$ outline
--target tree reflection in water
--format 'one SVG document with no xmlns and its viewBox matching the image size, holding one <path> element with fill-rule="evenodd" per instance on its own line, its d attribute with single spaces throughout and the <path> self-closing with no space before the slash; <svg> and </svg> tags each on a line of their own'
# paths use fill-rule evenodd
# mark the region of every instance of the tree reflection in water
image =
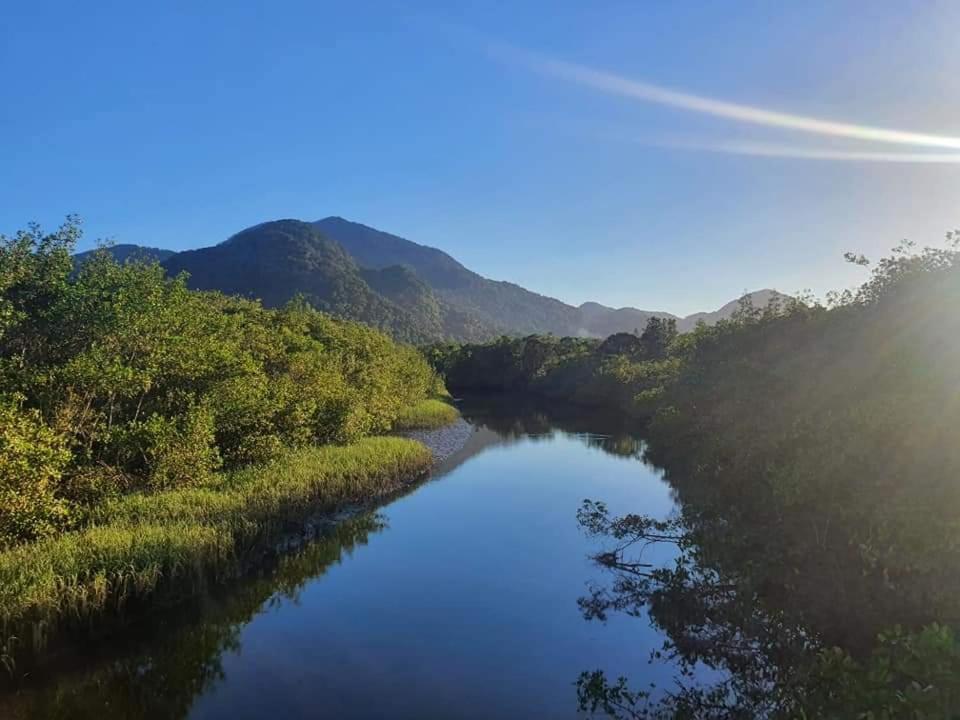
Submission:
<svg viewBox="0 0 960 720">
<path fill-rule="evenodd" d="M 577 518 L 584 531 L 606 545 L 593 559 L 609 573 L 609 582 L 591 587 L 578 603 L 585 619 L 604 621 L 611 612 L 650 618 L 669 638 L 650 660 L 675 662 L 681 670 L 675 688 L 633 689 L 626 678 L 609 679 L 600 671 L 583 672 L 577 684 L 580 710 L 626 718 L 732 718 L 785 717 L 936 718 L 957 717 L 960 710 L 960 644 L 950 627 L 932 622 L 950 609 L 949 601 L 917 584 L 893 584 L 883 572 L 873 572 L 839 530 L 829 543 L 803 530 L 814 525 L 801 511 L 786 519 L 774 502 L 753 502 L 731 494 L 723 484 L 686 483 L 667 473 L 680 503 L 678 516 L 664 520 L 640 515 L 611 516 L 602 502 L 584 501 Z M 657 566 L 644 561 L 644 549 L 661 544 L 671 544 L 677 552 L 671 565 Z M 706 666 L 722 673 L 720 680 L 705 686 L 696 668 Z M 805 511 L 815 516 L 819 509 L 812 505 Z"/>
<path fill-rule="evenodd" d="M 579 439 L 587 445 L 612 455 L 643 460 L 644 445 L 627 418 L 620 413 L 596 408 L 589 408 L 522 395 L 488 394 L 484 395 L 467 395 L 457 404 L 464 418 L 476 427 L 490 430 L 496 434 L 501 442 L 542 439 L 548 441 L 558 433 Z M 511 409 L 509 413 L 504 412 L 505 405 Z"/>
<path fill-rule="evenodd" d="M 303 544 L 301 551 L 279 557 L 273 564 L 261 568 L 255 577 L 245 577 L 196 603 L 159 616 L 114 638 L 116 643 L 99 649 L 96 657 L 79 657 L 75 668 L 49 668 L 50 678 L 36 677 L 18 693 L 0 701 L 0 717 L 27 720 L 103 720 L 106 701 L 109 705 L 108 718 L 172 720 L 187 717 L 195 701 L 223 679 L 222 657 L 240 649 L 240 630 L 265 608 L 285 600 L 295 600 L 307 582 L 318 577 L 368 541 L 369 536 L 386 528 L 383 517 L 369 512 L 326 528 L 317 540 Z"/>
</svg>

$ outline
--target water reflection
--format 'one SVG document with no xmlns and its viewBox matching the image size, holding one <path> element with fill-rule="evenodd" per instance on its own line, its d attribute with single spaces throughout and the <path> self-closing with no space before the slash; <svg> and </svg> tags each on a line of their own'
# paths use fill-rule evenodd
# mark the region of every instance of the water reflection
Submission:
<svg viewBox="0 0 960 720">
<path fill-rule="evenodd" d="M 599 671 L 582 674 L 578 698 L 587 710 L 620 718 L 891 717 L 957 717 L 960 710 L 960 643 L 950 625 L 958 615 L 956 576 L 950 568 L 924 565 L 923 545 L 912 549 L 915 566 L 895 567 L 880 565 L 847 525 L 829 522 L 837 507 L 833 496 L 808 494 L 802 503 L 777 492 L 760 467 L 746 459 L 725 465 L 697 463 L 691 448 L 684 454 L 654 446 L 654 455 L 673 458 L 663 475 L 679 502 L 677 513 L 669 518 L 636 512 L 611 513 L 600 503 L 585 502 L 578 517 L 583 528 L 606 545 L 594 558 L 607 576 L 580 599 L 581 610 L 588 621 L 623 616 L 652 621 L 665 635 L 663 646 L 653 652 L 654 662 L 677 662 L 682 676 L 667 692 L 649 693 L 648 672 L 639 663 L 627 684 Z M 676 550 L 668 564 L 650 557 L 650 550 L 667 546 Z"/>
<path fill-rule="evenodd" d="M 588 446 L 619 457 L 643 459 L 643 445 L 634 423 L 617 413 L 556 402 L 524 395 L 488 394 L 474 396 L 468 395 L 459 399 L 458 406 L 464 418 L 477 428 L 489 430 L 499 444 L 517 440 L 537 439 L 550 440 L 560 435 L 576 438 Z M 510 412 L 503 412 L 506 406 Z"/>
<path fill-rule="evenodd" d="M 0 696 L 0 717 L 22 720 L 45 718 L 172 718 L 341 717 L 477 718 L 567 716 L 575 712 L 574 682 L 584 667 L 600 667 L 612 673 L 626 673 L 666 639 L 657 629 L 610 617 L 608 624 L 584 623 L 576 601 L 603 576 L 586 557 L 591 547 L 576 524 L 575 511 L 585 497 L 605 497 L 616 512 L 638 508 L 666 518 L 674 503 L 658 472 L 640 462 L 642 444 L 616 417 L 525 400 L 463 398 L 460 410 L 475 429 L 464 448 L 446 461 L 434 479 L 379 511 L 343 522 L 297 552 L 265 565 L 255 575 L 210 591 L 203 599 L 132 625 L 109 640 L 85 640 L 51 662 L 33 670 L 16 692 Z M 678 667 L 668 664 L 649 668 L 645 678 L 668 686 Z M 674 555 L 671 549 L 657 558 L 665 563 Z"/>
<path fill-rule="evenodd" d="M 593 713 L 633 717 L 743 718 L 800 715 L 799 708 L 830 707 L 829 718 L 858 715 L 835 710 L 849 676 L 832 664 L 819 665 L 817 649 L 836 644 L 860 659 L 871 639 L 893 619 L 924 623 L 931 593 L 864 567 L 860 548 L 849 543 L 840 526 L 827 535 L 809 532 L 828 510 L 829 498 L 784 512 L 774 496 L 742 492 L 731 471 L 704 482 L 701 469 L 673 460 L 664 474 L 645 462 L 646 447 L 623 420 L 608 414 L 518 397 L 463 397 L 459 408 L 474 429 L 466 445 L 443 463 L 433 479 L 380 510 L 344 521 L 292 554 L 265 563 L 255 574 L 209 592 L 200 600 L 131 624 L 109 639 L 85 638 L 30 672 L 15 691 L 0 695 L 0 717 L 27 720 L 46 718 L 297 718 L 566 717 L 574 714 L 578 698 Z M 890 693 L 882 673 L 857 687 L 858 701 Z M 953 652 L 952 639 L 932 640 L 927 650 Z M 917 647 L 901 643 L 912 671 Z"/>
<path fill-rule="evenodd" d="M 110 642 L 94 648 L 73 647 L 73 652 L 52 666 L 34 671 L 22 688 L 0 701 L 0 717 L 28 720 L 103 720 L 105 710 L 110 718 L 186 718 L 197 697 L 208 692 L 225 677 L 222 660 L 225 653 L 241 651 L 240 630 L 256 616 L 283 599 L 295 601 L 307 581 L 318 578 L 386 527 L 382 517 L 371 512 L 322 529 L 317 538 L 294 553 L 279 558 L 270 566 L 229 586 L 213 589 L 198 602 L 178 607 L 176 612 L 163 613 L 127 628 Z"/>
</svg>

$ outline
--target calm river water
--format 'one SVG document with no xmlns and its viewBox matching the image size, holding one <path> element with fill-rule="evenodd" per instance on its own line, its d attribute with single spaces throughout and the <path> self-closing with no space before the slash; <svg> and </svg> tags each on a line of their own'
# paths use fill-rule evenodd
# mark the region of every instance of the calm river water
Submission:
<svg viewBox="0 0 960 720">
<path fill-rule="evenodd" d="M 604 669 L 611 678 L 626 674 L 636 683 L 670 687 L 676 669 L 668 664 L 648 664 L 648 656 L 664 639 L 648 621 L 613 615 L 606 624 L 584 619 L 577 603 L 591 583 L 605 580 L 588 555 L 599 548 L 577 527 L 576 512 L 584 498 L 604 500 L 613 513 L 632 511 L 667 517 L 674 503 L 658 471 L 640 460 L 641 442 L 611 418 L 576 409 L 556 410 L 499 398 L 463 403 L 462 411 L 474 430 L 467 444 L 420 486 L 371 514 L 353 518 L 302 550 L 229 587 L 211 590 L 202 601 L 141 623 L 119 641 L 89 641 L 0 704 L 0 711 L 24 718 L 338 718 L 530 718 L 577 717 L 575 681 L 583 670 Z"/>
</svg>

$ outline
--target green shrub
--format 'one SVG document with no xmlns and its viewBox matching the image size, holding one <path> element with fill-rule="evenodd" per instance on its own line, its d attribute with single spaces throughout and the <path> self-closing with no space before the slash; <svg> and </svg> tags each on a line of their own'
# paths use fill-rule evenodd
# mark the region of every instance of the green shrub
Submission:
<svg viewBox="0 0 960 720">
<path fill-rule="evenodd" d="M 148 486 L 154 490 L 159 490 L 200 485 L 210 480 L 214 471 L 222 464 L 214 441 L 214 430 L 213 415 L 209 409 L 203 406 L 194 406 L 183 415 L 173 419 L 154 415 L 143 425 L 144 435 L 147 441 L 144 448 L 148 477 Z"/>
<path fill-rule="evenodd" d="M 214 416 L 216 443 L 227 467 L 267 461 L 279 451 L 281 443 L 274 420 L 279 407 L 270 390 L 269 378 L 264 373 L 258 372 L 226 379 L 215 385 L 208 396 Z"/>
<path fill-rule="evenodd" d="M 36 539 L 50 535 L 67 525 L 70 517 L 69 505 L 59 494 L 64 470 L 70 457 L 63 440 L 42 422 L 38 412 L 22 409 L 19 400 L 14 398 L 0 398 L 0 546 L 22 539 Z"/>
<path fill-rule="evenodd" d="M 20 394 L 23 406 L 50 427 L 70 454 L 49 479 L 7 489 L 6 513 L 22 520 L 7 520 L 7 533 L 28 541 L 62 525 L 62 500 L 74 503 L 80 521 L 102 502 L 136 488 L 157 490 L 203 485 L 222 464 L 229 469 L 270 461 L 286 446 L 301 447 L 314 443 L 343 443 L 391 429 L 402 410 L 425 397 L 439 381 L 417 350 L 398 344 L 374 329 L 335 319 L 296 300 L 280 310 L 266 310 L 259 303 L 188 289 L 185 277 L 169 278 L 157 263 L 135 261 L 119 264 L 103 251 L 74 269 L 69 256 L 80 230 L 70 222 L 51 236 L 32 228 L 12 238 L 0 237 L 0 392 Z M 60 481 L 62 493 L 54 496 L 42 488 Z M 51 512 L 29 516 L 35 509 L 47 506 Z"/>
</svg>

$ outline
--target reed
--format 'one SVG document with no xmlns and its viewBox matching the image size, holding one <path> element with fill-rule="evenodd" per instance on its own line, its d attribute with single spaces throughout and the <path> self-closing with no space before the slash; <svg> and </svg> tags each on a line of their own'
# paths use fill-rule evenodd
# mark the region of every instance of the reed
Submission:
<svg viewBox="0 0 960 720">
<path fill-rule="evenodd" d="M 394 423 L 394 430 L 434 429 L 448 425 L 456 421 L 461 416 L 456 408 L 447 402 L 439 399 L 424 399 L 403 409 Z"/>
<path fill-rule="evenodd" d="M 394 491 L 427 471 L 433 461 L 430 451 L 420 443 L 397 437 L 366 438 L 348 446 L 325 446 L 289 450 L 274 462 L 221 475 L 203 487 L 121 497 L 99 509 L 89 528 L 0 552 L 0 641 L 9 646 L 11 637 L 18 637 L 18 645 L 42 646 L 53 629 L 120 609 L 132 600 L 146 598 L 168 584 L 186 593 L 219 573 L 234 572 L 246 557 L 275 543 L 278 531 L 317 514 L 336 510 L 344 505 L 362 503 Z"/>
</svg>

